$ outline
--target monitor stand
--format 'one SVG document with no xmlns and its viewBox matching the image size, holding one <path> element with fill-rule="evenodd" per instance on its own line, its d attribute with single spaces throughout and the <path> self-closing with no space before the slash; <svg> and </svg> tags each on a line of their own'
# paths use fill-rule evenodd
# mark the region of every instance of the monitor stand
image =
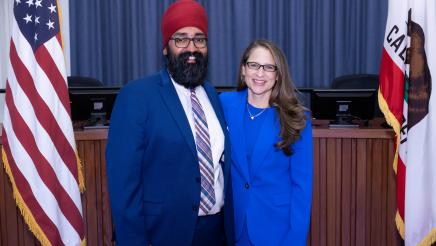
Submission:
<svg viewBox="0 0 436 246">
<path fill-rule="evenodd" d="M 336 120 L 332 122 L 329 124 L 329 128 L 358 128 L 359 126 L 359 124 L 352 123 L 352 121 L 353 117 L 349 114 L 337 114 L 336 116 Z"/>
<path fill-rule="evenodd" d="M 84 126 L 84 129 L 93 129 L 108 128 L 109 126 L 107 119 L 106 110 L 105 98 L 93 98 L 91 99 L 92 103 L 92 107 L 93 105 L 91 112 L 90 117 L 87 121 Z"/>
<path fill-rule="evenodd" d="M 341 100 L 337 100 L 339 101 L 336 101 L 336 120 L 333 122 L 329 124 L 329 128 L 357 128 L 360 126 L 357 124 L 352 123 L 353 117 L 350 110 L 352 101 Z"/>
<path fill-rule="evenodd" d="M 101 129 L 108 128 L 109 126 L 105 112 L 91 112 L 91 116 L 85 123 L 83 128 L 86 129 Z"/>
</svg>

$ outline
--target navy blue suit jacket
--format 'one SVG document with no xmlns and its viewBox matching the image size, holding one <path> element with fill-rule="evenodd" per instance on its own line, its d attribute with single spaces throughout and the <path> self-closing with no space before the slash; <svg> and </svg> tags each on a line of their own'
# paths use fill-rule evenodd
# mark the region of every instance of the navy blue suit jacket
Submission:
<svg viewBox="0 0 436 246">
<path fill-rule="evenodd" d="M 301 138 L 292 145 L 293 155 L 288 156 L 274 146 L 279 140 L 280 124 L 277 114 L 274 110 L 275 117 L 265 119 L 259 132 L 253 151 L 250 163 L 247 159 L 244 124 L 244 117 L 248 117 L 246 111 L 247 90 L 238 92 L 223 93 L 220 95 L 232 144 L 232 180 L 234 199 L 236 241 L 242 234 L 245 221 L 248 233 L 253 244 L 257 246 L 282 245 L 292 245 L 305 246 L 309 227 L 312 192 L 312 131 L 309 116 L 306 120 L 306 126 L 301 133 Z"/>
<path fill-rule="evenodd" d="M 128 83 L 119 93 L 112 113 L 106 155 L 108 183 L 117 243 L 117 245 L 190 245 L 192 240 L 197 219 L 200 199 L 200 175 L 194 138 L 187 117 L 173 85 L 167 72 L 162 70 L 160 73 Z M 223 165 L 225 204 L 223 210 L 227 237 L 229 244 L 233 244 L 233 213 L 230 174 L 230 146 L 222 110 L 215 89 L 209 83 L 205 83 L 204 88 L 219 120 L 225 136 L 225 161 Z"/>
</svg>

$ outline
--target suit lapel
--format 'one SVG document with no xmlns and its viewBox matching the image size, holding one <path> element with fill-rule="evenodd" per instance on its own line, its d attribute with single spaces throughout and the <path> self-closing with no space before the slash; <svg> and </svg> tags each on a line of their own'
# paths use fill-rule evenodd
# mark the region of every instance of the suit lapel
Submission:
<svg viewBox="0 0 436 246">
<path fill-rule="evenodd" d="M 230 179 L 230 164 L 231 166 L 230 158 L 231 152 L 230 147 L 229 136 L 227 128 L 227 125 L 225 121 L 224 114 L 223 115 L 221 104 L 217 95 L 216 91 L 210 84 L 206 82 L 203 87 L 206 93 L 218 119 L 221 127 L 224 134 L 225 140 L 224 138 L 225 143 L 224 148 L 224 165 L 222 165 L 224 176 L 225 176 L 224 181 L 224 187 L 225 191 L 229 186 L 228 187 L 228 182 Z"/>
<path fill-rule="evenodd" d="M 275 151 L 280 151 L 274 146 L 277 142 L 280 128 L 279 121 L 276 115 L 275 108 L 274 111 L 267 112 L 270 114 L 273 114 L 274 116 L 269 115 L 264 121 L 261 128 L 254 147 L 253 150 L 251 166 L 251 172 L 252 177 L 256 177 L 256 172 L 260 166 L 264 163 L 266 158 L 269 156 L 270 152 Z"/>
<path fill-rule="evenodd" d="M 177 124 L 179 129 L 184 137 L 185 140 L 188 145 L 189 146 L 194 157 L 197 158 L 196 148 L 193 134 L 184 110 L 177 93 L 173 85 L 167 72 L 163 70 L 161 73 L 162 85 L 160 89 L 160 92 L 162 99 L 167 107 L 173 118 Z"/>
<path fill-rule="evenodd" d="M 222 129 L 225 134 L 226 131 L 226 125 L 223 114 L 218 97 L 215 90 L 210 84 L 206 82 L 203 87 L 206 93 L 213 108 L 218 119 Z"/>
</svg>

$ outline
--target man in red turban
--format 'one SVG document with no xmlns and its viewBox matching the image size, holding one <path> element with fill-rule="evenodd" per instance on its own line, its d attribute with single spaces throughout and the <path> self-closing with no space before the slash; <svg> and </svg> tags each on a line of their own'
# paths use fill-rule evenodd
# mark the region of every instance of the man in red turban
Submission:
<svg viewBox="0 0 436 246">
<path fill-rule="evenodd" d="M 208 62 L 208 23 L 206 11 L 200 4 L 192 0 L 180 0 L 169 6 L 163 16 L 161 26 L 163 46 L 163 54 L 168 62 L 166 68 L 158 73 L 144 78 L 129 82 L 119 93 L 110 119 L 110 127 L 106 152 L 107 172 L 111 204 L 117 245 L 234 245 L 233 214 L 230 169 L 230 146 L 223 114 L 215 89 L 206 79 Z"/>
</svg>

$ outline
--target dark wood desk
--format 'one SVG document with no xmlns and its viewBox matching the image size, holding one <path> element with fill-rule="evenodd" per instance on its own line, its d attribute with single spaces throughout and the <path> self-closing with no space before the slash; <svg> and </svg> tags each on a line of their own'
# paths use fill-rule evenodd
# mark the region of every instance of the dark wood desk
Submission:
<svg viewBox="0 0 436 246">
<path fill-rule="evenodd" d="M 394 132 L 390 129 L 373 128 L 361 129 L 340 129 L 314 128 L 313 133 L 314 160 L 313 198 L 310 234 L 308 245 L 402 245 L 402 240 L 396 230 L 395 222 L 396 204 L 396 178 L 392 168 L 394 152 Z"/>
<path fill-rule="evenodd" d="M 392 162 L 394 150 L 393 133 L 390 129 L 332 129 L 315 127 L 313 131 L 314 149 L 314 165 L 313 202 L 310 234 L 308 238 L 308 245 L 401 245 L 402 241 L 397 233 L 394 220 L 396 204 L 395 195 L 396 189 L 395 176 L 392 170 Z M 86 191 L 82 196 L 87 238 L 88 245 L 112 245 L 112 224 L 108 199 L 104 151 L 106 146 L 107 130 L 89 130 L 75 132 L 79 155 L 83 163 L 85 179 Z M 36 241 L 25 225 L 12 198 L 11 185 L 2 167 L 0 169 L 0 245 L 37 245 Z"/>
</svg>

